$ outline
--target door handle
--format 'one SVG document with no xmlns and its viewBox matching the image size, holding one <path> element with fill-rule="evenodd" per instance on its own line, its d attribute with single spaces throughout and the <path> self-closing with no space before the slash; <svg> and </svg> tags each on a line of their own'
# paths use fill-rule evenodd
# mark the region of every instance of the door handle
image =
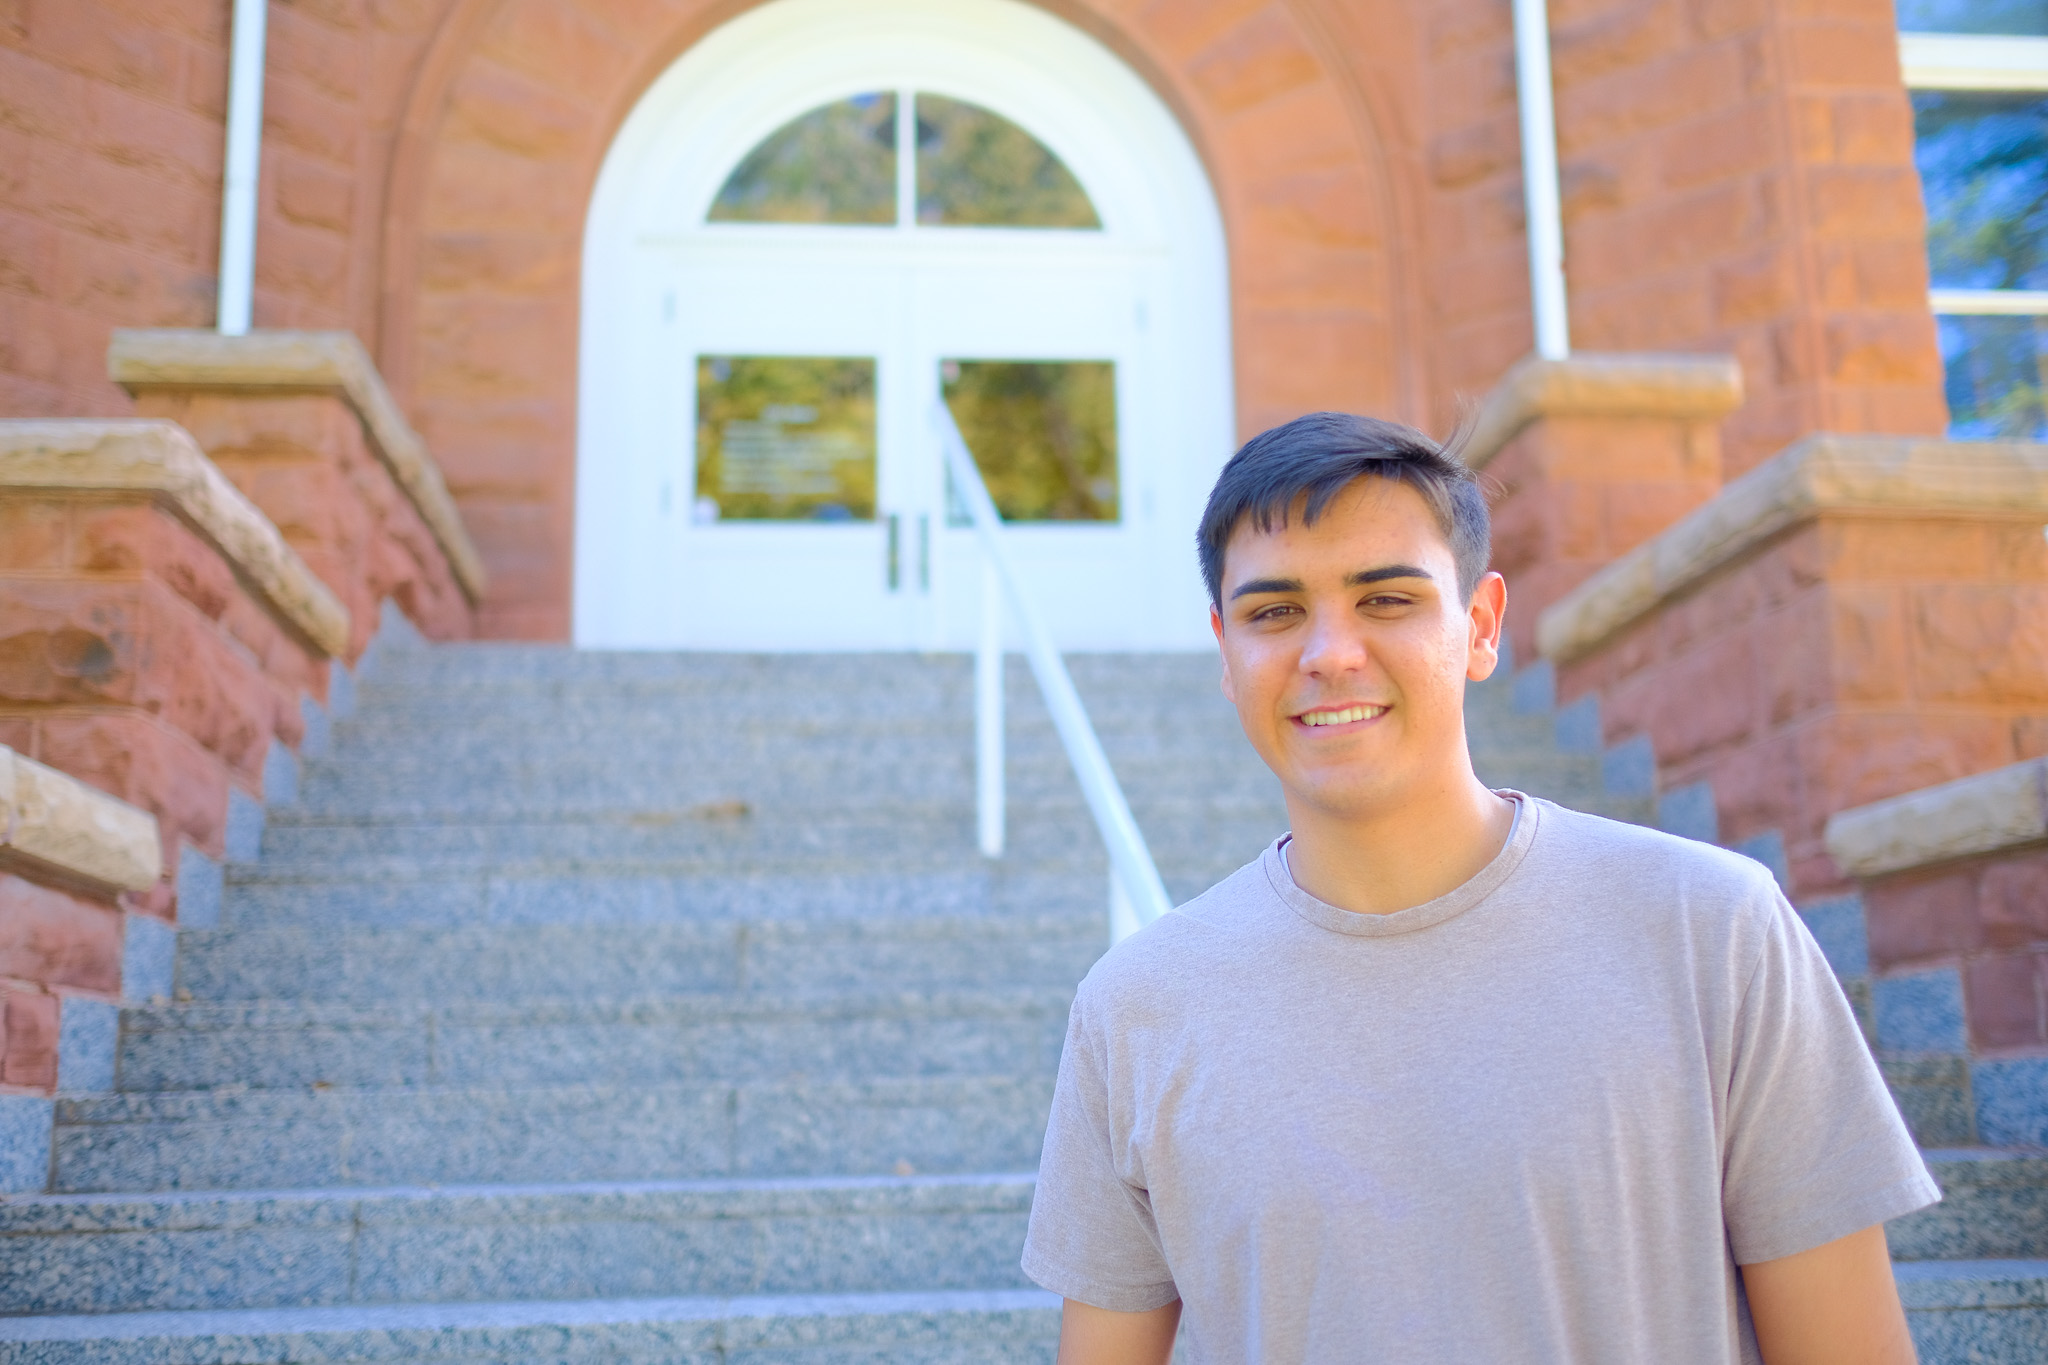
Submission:
<svg viewBox="0 0 2048 1365">
<path fill-rule="evenodd" d="M 900 517 L 894 513 L 889 513 L 886 519 L 885 575 L 887 589 L 892 592 L 899 591 L 901 574 Z"/>
</svg>

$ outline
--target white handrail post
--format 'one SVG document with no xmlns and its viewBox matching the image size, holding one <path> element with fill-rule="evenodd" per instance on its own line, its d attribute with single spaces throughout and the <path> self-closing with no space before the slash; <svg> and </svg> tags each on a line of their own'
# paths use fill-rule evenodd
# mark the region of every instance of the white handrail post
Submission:
<svg viewBox="0 0 2048 1365">
<path fill-rule="evenodd" d="M 1005 847 L 1005 742 L 1002 584 L 998 567 L 984 553 L 981 572 L 981 615 L 975 666 L 976 777 L 979 847 L 984 857 L 999 858 Z"/>
<path fill-rule="evenodd" d="M 947 406 L 935 403 L 932 416 L 940 436 L 945 466 L 977 532 L 984 558 L 1000 579 L 1025 646 L 1033 675 L 1108 852 L 1112 869 L 1139 924 L 1150 922 L 1172 909 L 1171 901 L 1059 653 L 1010 562 L 1001 529 L 1001 519 Z"/>
<path fill-rule="evenodd" d="M 225 335 L 244 335 L 251 329 L 257 209 L 257 189 L 260 167 L 268 0 L 234 0 L 233 8 L 217 302 L 217 330 Z"/>
<path fill-rule="evenodd" d="M 1135 933 L 1142 927 L 1137 911 L 1116 869 L 1113 865 L 1109 872 L 1109 934 L 1111 945 L 1115 944 Z"/>
<path fill-rule="evenodd" d="M 1557 147 L 1546 0 L 1512 0 L 1533 320 L 1537 354 L 1544 359 L 1565 360 L 1570 351 Z"/>
</svg>

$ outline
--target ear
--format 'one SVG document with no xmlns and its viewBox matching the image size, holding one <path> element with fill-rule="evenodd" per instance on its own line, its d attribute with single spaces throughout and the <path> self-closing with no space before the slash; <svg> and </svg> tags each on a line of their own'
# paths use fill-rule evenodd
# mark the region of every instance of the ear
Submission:
<svg viewBox="0 0 2048 1365">
<path fill-rule="evenodd" d="M 1468 611 L 1468 658 L 1466 677 L 1474 682 L 1489 678 L 1497 667 L 1507 602 L 1505 579 L 1498 572 L 1487 572 L 1476 587 Z"/>
<path fill-rule="evenodd" d="M 1230 673 L 1228 652 L 1222 648 L 1224 644 L 1224 625 L 1218 608 L 1213 603 L 1209 611 L 1209 615 L 1212 632 L 1218 642 L 1222 665 L 1219 683 L 1222 694 L 1235 705 L 1234 685 Z"/>
</svg>

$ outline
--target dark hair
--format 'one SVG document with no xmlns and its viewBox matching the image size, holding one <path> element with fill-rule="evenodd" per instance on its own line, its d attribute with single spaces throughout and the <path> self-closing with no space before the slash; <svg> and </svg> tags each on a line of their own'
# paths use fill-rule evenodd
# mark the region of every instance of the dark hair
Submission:
<svg viewBox="0 0 2048 1365">
<path fill-rule="evenodd" d="M 1390 479 L 1411 486 L 1429 506 L 1453 554 L 1461 597 L 1468 601 L 1490 562 L 1490 519 L 1486 501 L 1471 470 L 1458 457 L 1456 436 L 1448 448 L 1406 425 L 1345 413 L 1316 411 L 1254 436 L 1227 462 L 1209 496 L 1197 536 L 1201 568 L 1212 603 L 1220 606 L 1225 546 L 1247 517 L 1261 533 L 1287 525 L 1294 503 L 1301 501 L 1304 526 L 1313 525 L 1340 491 L 1362 476 Z"/>
</svg>

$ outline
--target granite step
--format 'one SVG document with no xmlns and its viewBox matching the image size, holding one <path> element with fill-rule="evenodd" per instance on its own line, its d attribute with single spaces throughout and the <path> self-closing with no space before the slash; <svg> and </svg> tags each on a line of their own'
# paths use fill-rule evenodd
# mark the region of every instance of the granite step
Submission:
<svg viewBox="0 0 2048 1365">
<path fill-rule="evenodd" d="M 764 804 L 700 804 L 651 809 L 629 805 L 594 810 L 559 807 L 539 801 L 508 815 L 426 819 L 403 816 L 318 815 L 283 808 L 265 825 L 262 856 L 289 862 L 311 851 L 329 857 L 367 852 L 402 853 L 520 851 L 532 856 L 595 858 L 690 855 L 702 850 L 753 849 L 771 858 L 778 848 L 902 847 L 967 833 L 969 853 L 975 810 L 971 799 L 877 797 L 851 809 L 843 797 L 828 799 L 802 804 L 786 796 Z M 1232 792 L 1157 792 L 1137 804 L 1171 827 L 1221 821 L 1256 822 L 1266 828 L 1285 814 L 1276 803 Z M 1030 860 L 1032 839 L 1060 844 L 1093 827 L 1078 796 L 1072 800 L 1010 801 L 1008 824 L 1019 860 Z"/>
<path fill-rule="evenodd" d="M 1970 1261 L 1917 1261 L 1895 1265 L 1895 1275 L 1921 1365 L 2038 1365 L 2048 1358 L 2048 1259 L 1993 1259 Z"/>
<path fill-rule="evenodd" d="M 58 1316 L 0 1319 L 0 1365 L 375 1365 L 398 1361 L 436 1365 L 812 1365 L 1052 1365 L 1057 1351 L 1059 1300 L 1039 1290 L 983 1290 L 883 1294 L 600 1300 Z"/>
<path fill-rule="evenodd" d="M 847 790 L 857 788 L 876 802 L 974 802 L 975 776 L 971 754 L 897 755 L 882 764 L 834 750 L 779 764 L 727 752 L 716 757 L 645 750 L 613 759 L 586 753 L 554 761 L 500 753 L 459 762 L 436 762 L 421 755 L 436 746 L 425 741 L 386 762 L 359 756 L 309 765 L 298 801 L 273 813 L 278 820 L 384 815 L 426 820 L 527 811 L 679 810 L 742 799 L 759 808 L 784 803 L 807 808 L 842 803 Z M 1212 794 L 1220 798 L 1280 803 L 1278 784 L 1247 750 L 1245 754 L 1111 753 L 1112 766 L 1128 790 Z M 1079 811 L 1080 793 L 1063 752 L 1021 753 L 1012 745 L 1005 768 L 1005 793 L 1012 802 L 1058 804 Z M 1487 758 L 1490 763 L 1517 763 L 1577 775 L 1588 767 L 1536 755 Z"/>
<path fill-rule="evenodd" d="M 442 1086 L 632 1085 L 832 1077 L 839 1080 L 1055 1073 L 1073 994 L 1071 987 L 935 991 L 873 985 L 864 991 L 676 994 L 619 1000 L 584 997 L 482 999 L 459 1003 L 313 1003 L 297 1000 L 128 1008 L 121 1013 L 117 1087 L 124 1093 L 178 1092 L 237 1085 L 252 1090 Z"/>
<path fill-rule="evenodd" d="M 60 1097 L 56 1102 L 54 1193 L 632 1180 L 907 1173 L 939 1174 L 1035 1168 L 1052 1090 L 1052 1073 L 1035 1069 L 1028 1074 L 604 1085 L 246 1089 Z"/>
<path fill-rule="evenodd" d="M 1944 1195 L 1941 1203 L 1888 1223 L 1886 1232 L 1895 1262 L 2048 1259 L 2048 1155 L 1974 1148 L 1928 1150 L 1923 1154 Z"/>
<path fill-rule="evenodd" d="M 646 925 L 730 922 L 846 923 L 872 918 L 888 924 L 917 918 L 1004 921 L 1099 907 L 1106 886 L 1102 876 L 1044 871 L 949 855 L 930 868 L 907 866 L 866 871 L 834 866 L 812 873 L 746 869 L 724 875 L 564 862 L 529 875 L 509 875 L 473 868 L 376 875 L 359 868 L 329 869 L 317 874 L 281 868 L 273 861 L 229 867 L 224 904 L 225 923 L 238 927 L 410 926 L 424 929 L 508 925 Z"/>
<path fill-rule="evenodd" d="M 181 936 L 176 986 L 195 1001 L 218 1002 L 269 1000 L 453 1004 L 523 1000 L 629 998 L 683 993 L 843 990 L 877 985 L 919 991 L 1003 986 L 1072 988 L 1107 944 L 1103 887 L 1090 878 L 1082 895 L 1061 899 L 1070 909 L 994 914 L 845 917 L 834 919 L 715 919 L 651 922 L 629 918 L 533 923 L 452 923 L 444 927 L 355 925 L 306 917 L 290 925 L 191 931 Z"/>
<path fill-rule="evenodd" d="M 1019 1174 L 544 1185 L 59 1196 L 0 1201 L 0 1315 L 604 1298 L 1029 1288 L 1018 1266 L 1035 1177 Z"/>
</svg>

